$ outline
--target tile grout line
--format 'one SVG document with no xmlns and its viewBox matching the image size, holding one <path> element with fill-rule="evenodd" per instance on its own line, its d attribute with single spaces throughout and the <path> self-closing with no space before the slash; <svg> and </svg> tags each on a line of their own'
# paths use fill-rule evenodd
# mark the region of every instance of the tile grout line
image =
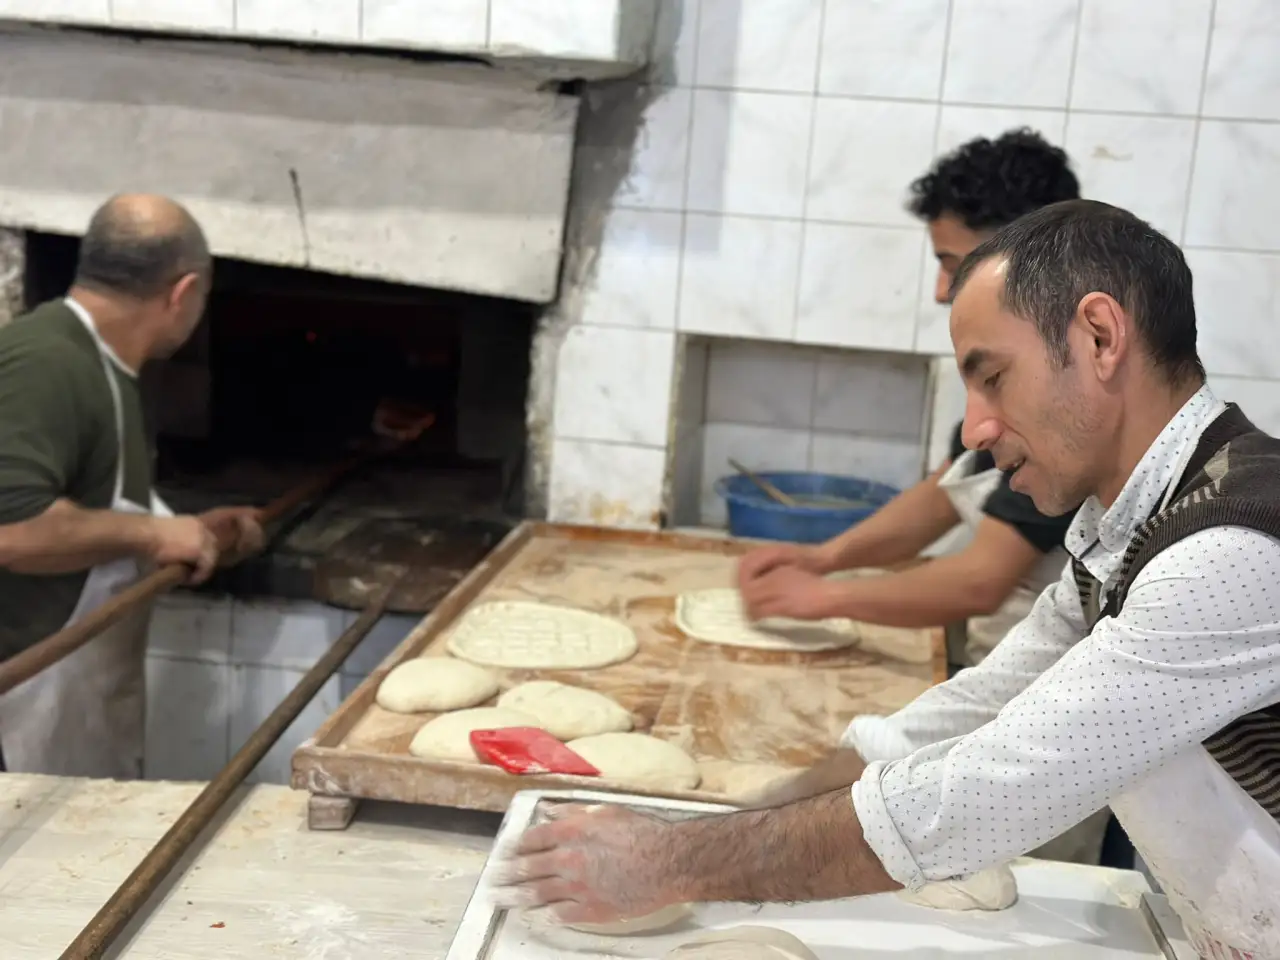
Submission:
<svg viewBox="0 0 1280 960">
<path fill-rule="evenodd" d="M 1073 109 L 1074 91 L 1074 84 L 1080 47 L 1084 10 L 1085 6 L 1091 0 L 1077 0 L 1077 6 L 1067 82 L 1066 99 L 1067 125 L 1070 121 L 1070 116 Z M 1064 126 L 1063 140 L 1066 140 L 1066 130 Z"/>
<path fill-rule="evenodd" d="M 1013 110 L 1042 113 L 1090 115 L 1147 119 L 1192 120 L 1201 119 L 1197 114 L 1166 111 L 1151 111 L 1055 106 L 1006 102 L 986 102 L 908 97 L 876 96 L 825 91 L 815 95 L 805 91 L 773 89 L 753 87 L 733 87 L 716 84 L 693 84 L 687 85 L 666 85 L 670 89 L 701 90 L 733 94 L 737 93 L 794 98 L 808 98 L 888 104 L 911 104 L 983 110 Z M 1218 116 L 1206 116 L 1202 119 L 1236 123 L 1251 123 L 1271 126 L 1280 125 L 1280 118 L 1224 115 Z"/>
<path fill-rule="evenodd" d="M 1202 63 L 1199 94 L 1197 100 L 1196 118 L 1194 122 L 1192 148 L 1184 196 L 1184 202 L 1178 240 L 1179 246 L 1184 246 L 1190 223 L 1191 203 L 1197 160 L 1198 159 L 1204 107 L 1207 91 L 1208 76 L 1216 24 L 1216 16 L 1217 0 L 1211 0 L 1209 15 L 1209 26 Z"/>
<path fill-rule="evenodd" d="M 812 182 L 822 58 L 825 42 L 827 0 L 821 0 L 818 18 L 818 44 L 813 73 L 813 90 L 810 101 L 810 118 L 803 179 L 804 189 L 802 197 L 800 231 L 796 254 L 795 288 L 792 300 L 793 314 L 790 326 L 790 338 L 793 342 L 798 338 L 803 294 L 803 283 L 805 256 L 808 242 L 808 232 L 810 197 Z M 815 368 L 815 389 L 816 393 L 816 372 Z"/>
<path fill-rule="evenodd" d="M 955 0 L 948 0 L 947 13 L 944 28 L 942 63 L 938 83 L 937 113 L 935 119 L 932 152 L 934 159 L 938 159 L 940 142 L 945 85 L 947 73 Z M 927 234 L 922 238 L 916 259 L 918 275 L 912 311 L 913 323 L 911 348 L 913 353 L 918 353 L 921 334 L 921 326 L 923 315 L 922 303 L 924 298 L 925 271 L 923 267 L 925 246 L 928 242 Z"/>
<path fill-rule="evenodd" d="M 676 285 L 676 299 L 672 321 L 672 328 L 679 337 L 683 332 L 682 319 L 684 302 L 685 262 L 689 247 L 689 214 L 688 203 L 695 110 L 695 88 L 691 88 L 689 95 L 689 115 L 686 125 L 684 151 L 684 166 L 681 189 L 680 228 L 679 254 L 677 258 Z M 691 79 L 696 79 L 698 67 L 702 8 L 700 2 L 693 5 L 691 29 L 692 54 L 690 58 Z M 682 23 L 677 32 L 676 41 L 678 46 L 683 30 Z"/>
</svg>

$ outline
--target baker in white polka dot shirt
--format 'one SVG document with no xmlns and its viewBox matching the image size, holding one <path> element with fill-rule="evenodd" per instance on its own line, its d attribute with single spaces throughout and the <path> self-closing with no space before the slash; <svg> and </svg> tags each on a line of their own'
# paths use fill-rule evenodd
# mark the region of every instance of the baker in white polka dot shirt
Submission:
<svg viewBox="0 0 1280 960">
<path fill-rule="evenodd" d="M 968 446 L 987 450 L 1048 516 L 1080 506 L 1065 545 L 1076 560 L 984 662 L 937 686 L 891 717 L 856 717 L 834 757 L 781 788 L 770 808 L 670 825 L 618 809 L 568 816 L 527 833 L 509 871 L 509 902 L 540 905 L 565 922 L 635 916 L 675 901 L 831 899 L 966 876 L 1025 853 L 1110 804 L 1204 956 L 1280 960 L 1280 445 L 1209 391 L 1198 359 L 1190 274 L 1178 247 L 1132 215 L 1103 204 L 1073 200 L 1029 214 L 976 249 L 958 270 L 950 330 L 969 393 L 964 435 Z"/>
</svg>

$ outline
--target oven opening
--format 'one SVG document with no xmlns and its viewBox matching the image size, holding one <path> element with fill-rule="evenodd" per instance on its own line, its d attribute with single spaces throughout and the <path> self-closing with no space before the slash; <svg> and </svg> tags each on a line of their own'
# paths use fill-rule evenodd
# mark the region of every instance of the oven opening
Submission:
<svg viewBox="0 0 1280 960">
<path fill-rule="evenodd" d="M 381 537 L 448 533 L 472 564 L 518 520 L 522 512 L 530 344 L 539 308 L 513 301 L 219 258 L 204 320 L 191 340 L 169 360 L 149 365 L 142 377 L 158 492 L 178 512 L 197 512 L 225 504 L 263 504 L 377 444 L 374 421 L 426 415 L 429 425 L 416 440 L 391 454 L 371 459 L 280 525 L 265 556 L 217 576 L 212 588 L 241 593 L 313 599 L 315 565 L 328 554 L 359 543 L 366 553 Z M 64 294 L 72 279 L 79 238 L 29 232 L 27 291 L 32 303 Z"/>
</svg>

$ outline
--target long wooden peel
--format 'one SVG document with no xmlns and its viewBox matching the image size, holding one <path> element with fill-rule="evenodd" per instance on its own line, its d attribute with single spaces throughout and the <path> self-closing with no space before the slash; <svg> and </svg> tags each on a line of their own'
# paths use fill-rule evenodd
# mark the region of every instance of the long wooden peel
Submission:
<svg viewBox="0 0 1280 960">
<path fill-rule="evenodd" d="M 188 564 L 177 563 L 161 567 L 109 600 L 81 619 L 0 663 L 0 696 L 56 663 L 158 595 L 186 582 L 193 570 Z M 385 450 L 353 457 L 303 482 L 257 511 L 256 518 L 264 525 L 277 521 L 330 487 L 343 477 L 377 456 L 385 455 Z M 409 427 L 397 425 L 393 436 L 397 447 L 416 439 L 434 420 L 433 415 L 425 415 Z M 219 552 L 228 550 L 234 545 L 225 537 L 219 537 Z M 382 430 L 383 435 L 390 435 L 392 431 Z"/>
<path fill-rule="evenodd" d="M 99 960 L 132 919 L 138 913 L 257 764 L 379 620 L 396 585 L 394 581 L 384 585 L 374 600 L 345 632 L 329 648 L 213 780 L 198 795 L 60 956 L 60 960 Z"/>
</svg>

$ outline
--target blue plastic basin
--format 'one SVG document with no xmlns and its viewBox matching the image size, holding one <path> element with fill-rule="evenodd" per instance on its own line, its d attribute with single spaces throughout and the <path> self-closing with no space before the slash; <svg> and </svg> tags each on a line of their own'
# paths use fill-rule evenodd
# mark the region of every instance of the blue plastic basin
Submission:
<svg viewBox="0 0 1280 960">
<path fill-rule="evenodd" d="M 714 486 L 715 492 L 726 501 L 730 533 L 737 537 L 808 543 L 819 543 L 838 535 L 869 516 L 901 492 L 887 485 L 859 478 L 807 472 L 763 472 L 757 474 L 784 493 L 797 497 L 831 497 L 854 501 L 848 506 L 804 505 L 786 506 L 770 498 L 746 476 L 732 475 L 719 479 Z"/>
</svg>

